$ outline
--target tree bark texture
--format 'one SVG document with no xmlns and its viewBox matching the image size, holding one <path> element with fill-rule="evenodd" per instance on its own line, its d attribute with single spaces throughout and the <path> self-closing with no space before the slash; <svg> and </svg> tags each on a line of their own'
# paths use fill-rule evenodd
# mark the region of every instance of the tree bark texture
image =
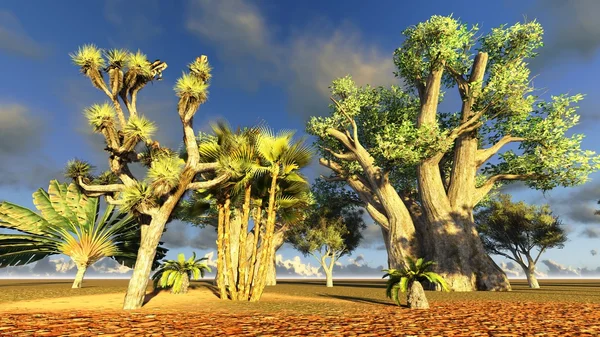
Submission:
<svg viewBox="0 0 600 337">
<path fill-rule="evenodd" d="M 75 277 L 75 279 L 72 285 L 72 288 L 80 288 L 82 287 L 82 283 L 87 267 L 86 265 L 77 265 L 77 273 Z"/>
</svg>

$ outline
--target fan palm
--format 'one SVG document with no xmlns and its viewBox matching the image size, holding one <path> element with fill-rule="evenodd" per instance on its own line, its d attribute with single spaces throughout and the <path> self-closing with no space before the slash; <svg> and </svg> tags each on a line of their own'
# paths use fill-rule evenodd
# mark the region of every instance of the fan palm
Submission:
<svg viewBox="0 0 600 337">
<path fill-rule="evenodd" d="M 116 213 L 113 205 L 108 205 L 101 216 L 99 199 L 85 196 L 75 184 L 61 184 L 52 179 L 47 192 L 41 188 L 33 193 L 33 201 L 39 213 L 9 202 L 0 202 L 0 227 L 22 232 L 18 234 L 0 234 L 0 267 L 25 265 L 55 254 L 63 254 L 71 257 L 77 268 L 77 274 L 72 288 L 80 288 L 85 273 L 88 267 L 104 257 L 110 257 L 131 267 L 135 262 L 140 233 L 137 223 L 131 215 Z M 157 258 L 163 258 L 165 251 L 163 247 L 157 254 Z"/>
<path fill-rule="evenodd" d="M 201 261 L 206 260 L 206 257 L 196 259 L 195 251 L 187 261 L 183 253 L 178 254 L 178 260 L 168 260 L 162 265 L 152 277 L 155 289 L 162 288 L 171 287 L 171 293 L 176 294 L 187 293 L 190 279 L 197 279 L 204 276 L 205 269 L 210 272 L 212 270 L 205 263 L 201 263 Z"/>
<path fill-rule="evenodd" d="M 422 285 L 419 283 L 422 281 L 428 281 L 434 284 L 439 284 L 444 291 L 450 291 L 444 279 L 438 274 L 427 270 L 436 263 L 430 261 L 424 262 L 423 258 L 419 258 L 416 262 L 411 258 L 407 256 L 408 268 L 390 269 L 382 270 L 387 273 L 381 278 L 390 277 L 387 282 L 386 293 L 387 297 L 392 298 L 400 306 L 399 292 L 408 292 L 407 297 L 408 307 L 413 308 L 424 309 L 429 307 Z"/>
</svg>

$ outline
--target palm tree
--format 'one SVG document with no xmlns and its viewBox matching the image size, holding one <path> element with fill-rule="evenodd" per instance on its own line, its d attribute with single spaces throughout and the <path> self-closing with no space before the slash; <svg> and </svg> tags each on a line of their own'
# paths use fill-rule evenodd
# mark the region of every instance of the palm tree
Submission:
<svg viewBox="0 0 600 337">
<path fill-rule="evenodd" d="M 382 270 L 387 273 L 381 278 L 390 277 L 387 283 L 386 295 L 394 300 L 400 306 L 399 296 L 399 292 L 408 292 L 407 297 L 408 308 L 417 309 L 428 309 L 429 305 L 422 286 L 420 282 L 424 281 L 428 281 L 434 284 L 439 284 L 444 291 L 450 291 L 445 281 L 440 275 L 427 270 L 436 263 L 430 261 L 424 262 L 423 258 L 419 258 L 416 262 L 411 258 L 407 256 L 408 268 L 392 269 L 388 269 Z"/>
<path fill-rule="evenodd" d="M 301 184 L 306 182 L 305 178 L 300 175 L 298 171 L 309 164 L 312 158 L 312 150 L 304 144 L 304 140 L 302 139 L 292 143 L 292 139 L 294 135 L 294 131 L 284 131 L 274 134 L 273 131 L 265 127 L 261 127 L 256 139 L 257 145 L 257 150 L 263 163 L 261 170 L 267 173 L 271 179 L 271 183 L 269 189 L 269 198 L 266 213 L 267 217 L 265 225 L 265 231 L 263 239 L 263 254 L 259 266 L 257 277 L 258 284 L 253 290 L 250 300 L 257 301 L 261 296 L 265 286 L 268 269 L 267 268 L 272 257 L 272 240 L 275 227 L 278 205 L 292 204 L 296 202 L 295 198 L 289 199 L 283 197 L 277 198 L 280 191 L 278 191 L 278 179 L 284 179 L 297 182 Z"/>
<path fill-rule="evenodd" d="M 212 270 L 205 263 L 201 263 L 201 261 L 206 260 L 206 257 L 196 259 L 195 251 L 190 258 L 186 261 L 183 253 L 178 254 L 178 260 L 168 260 L 162 265 L 152 277 L 155 289 L 160 288 L 172 287 L 171 289 L 171 293 L 176 294 L 187 293 L 190 279 L 197 279 L 204 276 L 205 269 L 210 272 Z"/>
<path fill-rule="evenodd" d="M 18 231 L 21 234 L 0 234 L 0 267 L 25 265 L 55 254 L 63 254 L 69 256 L 74 262 L 78 270 L 72 288 L 80 288 L 87 268 L 104 257 L 110 257 L 130 267 L 134 265 L 139 245 L 140 231 L 134 218 L 129 215 L 116 213 L 113 205 L 108 205 L 100 217 L 100 202 L 98 198 L 85 196 L 75 184 L 61 184 L 52 179 L 47 192 L 41 188 L 33 193 L 33 201 L 40 214 L 26 208 L 6 201 L 0 204 L 0 227 Z M 163 258 L 166 251 L 163 247 L 155 259 L 155 266 L 157 259 Z"/>
</svg>

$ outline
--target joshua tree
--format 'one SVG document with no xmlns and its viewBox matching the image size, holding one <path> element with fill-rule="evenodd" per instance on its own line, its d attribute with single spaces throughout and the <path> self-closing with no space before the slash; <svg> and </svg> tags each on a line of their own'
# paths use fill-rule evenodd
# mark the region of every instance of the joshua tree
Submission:
<svg viewBox="0 0 600 337">
<path fill-rule="evenodd" d="M 104 135 L 109 161 L 109 169 L 119 180 L 114 184 L 90 184 L 85 179 L 88 173 L 84 170 L 76 173 L 75 180 L 83 190 L 92 195 L 105 194 L 109 202 L 119 205 L 122 212 L 131 212 L 136 215 L 141 226 L 141 243 L 134 270 L 124 301 L 123 309 L 136 309 L 142 306 L 153 259 L 164 228 L 179 200 L 186 191 L 213 187 L 228 180 L 228 175 L 220 175 L 211 180 L 204 180 L 203 175 L 216 169 L 218 163 L 201 163 L 197 140 L 193 127 L 193 118 L 201 104 L 206 103 L 211 69 L 205 56 L 200 56 L 189 65 L 189 73 L 184 73 L 177 81 L 174 89 L 179 99 L 176 109 L 182 124 L 183 137 L 186 154 L 185 159 L 181 159 L 172 151 L 151 140 L 156 126 L 137 111 L 137 96 L 140 90 L 154 79 L 159 78 L 167 66 L 164 62 L 156 61 L 152 63 L 140 51 L 133 53 L 123 50 L 109 50 L 104 53 L 93 45 L 85 45 L 70 57 L 85 76 L 91 80 L 93 86 L 105 93 L 110 102 L 94 105 L 84 111 L 94 131 Z M 132 163 L 141 163 L 148 167 L 147 177 L 143 180 L 135 177 L 128 166 Z M 146 152 L 137 152 L 139 142 L 146 144 Z M 104 81 L 104 74 L 108 75 L 109 84 Z M 114 193 L 119 193 L 118 199 Z"/>
<path fill-rule="evenodd" d="M 155 289 L 171 287 L 171 293 L 176 294 L 183 294 L 188 292 L 189 283 L 190 279 L 194 280 L 204 276 L 205 270 L 209 272 L 212 270 L 205 263 L 201 263 L 201 261 L 206 260 L 206 257 L 196 259 L 195 251 L 190 258 L 186 261 L 183 253 L 178 254 L 178 260 L 168 260 L 160 266 L 160 267 L 152 277 Z"/>
<path fill-rule="evenodd" d="M 33 201 L 40 214 L 31 210 L 5 201 L 0 204 L 0 227 L 16 230 L 23 234 L 0 234 L 0 267 L 9 266 L 25 265 L 55 254 L 63 254 L 69 256 L 74 261 L 78 271 L 72 288 L 80 288 L 87 268 L 104 257 L 110 257 L 130 267 L 134 266 L 138 245 L 129 243 L 139 237 L 140 229 L 134 217 L 123 214 L 116 214 L 113 205 L 108 205 L 101 215 L 99 199 L 82 194 L 76 184 L 61 184 L 54 180 L 49 183 L 48 192 L 40 189 L 33 193 Z M 165 255 L 166 250 L 159 246 L 158 260 Z M 155 258 L 154 267 L 158 264 Z"/>
<path fill-rule="evenodd" d="M 489 206 L 476 213 L 475 222 L 486 249 L 489 253 L 503 256 L 514 261 L 521 266 L 525 272 L 530 288 L 540 288 L 535 275 L 535 269 L 537 261 L 545 250 L 551 248 L 562 248 L 567 239 L 565 232 L 558 217 L 553 215 L 548 205 L 538 206 L 528 205 L 523 202 L 512 203 L 510 195 L 500 195 L 497 199 L 492 201 Z M 538 249 L 537 256 L 532 251 Z"/>
<path fill-rule="evenodd" d="M 387 273 L 382 278 L 388 277 L 386 292 L 387 297 L 392 298 L 400 306 L 399 292 L 407 293 L 407 303 L 409 308 L 414 309 L 428 309 L 429 305 L 423 288 L 420 282 L 427 281 L 433 284 L 439 284 L 444 291 L 449 291 L 447 284 L 441 276 L 431 271 L 426 271 L 435 263 L 431 261 L 426 262 L 421 258 L 417 259 L 416 263 L 411 257 L 407 258 L 409 268 L 391 269 L 382 270 Z"/>
<path fill-rule="evenodd" d="M 328 194 L 329 190 L 320 190 L 319 187 L 323 188 L 327 183 L 318 179 L 312 190 L 317 201 L 312 206 L 306 219 L 288 231 L 286 237 L 286 242 L 290 243 L 305 256 L 310 255 L 316 259 L 326 274 L 326 287 L 333 287 L 333 280 L 332 276 L 335 263 L 341 256 L 351 253 L 359 244 L 362 237 L 361 230 L 367 227 L 362 218 L 364 210 L 355 208 L 352 204 L 343 204 L 338 196 L 332 196 Z M 346 200 L 342 194 L 341 199 Z"/>
<path fill-rule="evenodd" d="M 574 104 L 582 99 L 582 95 L 552 97 L 549 102 L 542 102 L 534 95 L 527 62 L 536 55 L 535 50 L 542 45 L 542 27 L 536 21 L 495 28 L 489 33 L 476 36 L 477 27 L 470 28 L 451 17 L 433 16 L 429 20 L 406 29 L 403 33 L 406 38 L 394 55 L 397 74 L 410 89 L 405 91 L 398 87 L 358 87 L 349 76 L 335 80 L 331 87 L 333 103 L 328 117 L 312 117 L 308 124 L 308 132 L 319 137 L 317 142 L 322 156 L 320 163 L 334 172 L 329 179 L 345 181 L 360 197 L 364 207 L 381 227 L 385 238 L 390 269 L 402 266 L 406 257 L 422 256 L 438 263 L 435 267 L 454 291 L 487 290 L 511 290 L 505 274 L 486 253 L 474 225 L 473 210 L 501 182 L 525 181 L 532 188 L 547 190 L 560 186 L 572 186 L 586 183 L 589 174 L 599 168 L 600 158 L 594 152 L 581 149 L 582 134 L 571 135 L 569 131 L 579 120 Z M 444 86 L 457 89 L 460 101 L 459 113 L 438 112 Z M 517 149 L 505 149 L 511 143 L 520 144 Z"/>
</svg>

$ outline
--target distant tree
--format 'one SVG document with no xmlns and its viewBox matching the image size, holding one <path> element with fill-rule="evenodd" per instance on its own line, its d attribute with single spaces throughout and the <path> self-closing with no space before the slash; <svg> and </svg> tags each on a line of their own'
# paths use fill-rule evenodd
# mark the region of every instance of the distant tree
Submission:
<svg viewBox="0 0 600 337">
<path fill-rule="evenodd" d="M 530 288 L 540 288 L 535 275 L 535 266 L 542 253 L 549 248 L 562 248 L 567 239 L 565 232 L 558 217 L 553 215 L 548 205 L 539 206 L 529 205 L 523 202 L 512 203 L 510 195 L 503 194 L 499 196 L 497 200 L 492 201 L 488 207 L 481 210 L 475 215 L 475 222 L 485 248 L 489 253 L 503 256 L 518 263 L 523 269 L 527 277 Z M 538 249 L 537 256 L 533 253 L 534 248 Z"/>
<path fill-rule="evenodd" d="M 21 234 L 0 234 L 0 267 L 25 265 L 55 254 L 63 254 L 69 256 L 75 263 L 78 270 L 72 288 L 80 288 L 87 268 L 104 257 L 110 257 L 129 267 L 134 267 L 139 246 L 140 229 L 133 216 L 116 213 L 113 205 L 108 205 L 103 213 L 99 213 L 101 204 L 98 198 L 84 196 L 75 184 L 61 184 L 54 180 L 49 183 L 48 193 L 41 188 L 33 193 L 33 201 L 40 214 L 23 207 L 7 202 L 0 203 L 0 227 L 19 231 Z M 153 263 L 153 269 L 158 266 L 158 260 L 165 256 L 166 249 L 159 247 Z"/>
<path fill-rule="evenodd" d="M 316 202 L 312 207 L 306 220 L 288 230 L 286 241 L 299 251 L 305 256 L 311 255 L 316 259 L 325 273 L 327 287 L 333 287 L 332 275 L 334 266 L 341 256 L 349 254 L 356 249 L 362 238 L 361 232 L 366 226 L 362 218 L 364 211 L 356 208 L 352 203 L 342 203 L 347 200 L 346 195 L 334 196 L 327 193 L 331 191 L 321 179 L 312 189 Z"/>
<path fill-rule="evenodd" d="M 171 293 L 176 294 L 184 294 L 188 292 L 190 280 L 194 280 L 204 276 L 205 270 L 210 272 L 212 270 L 204 263 L 200 262 L 208 259 L 205 257 L 196 259 L 195 251 L 187 261 L 183 253 L 178 254 L 178 260 L 168 260 L 164 262 L 152 277 L 155 290 L 159 288 L 171 288 Z"/>
</svg>

